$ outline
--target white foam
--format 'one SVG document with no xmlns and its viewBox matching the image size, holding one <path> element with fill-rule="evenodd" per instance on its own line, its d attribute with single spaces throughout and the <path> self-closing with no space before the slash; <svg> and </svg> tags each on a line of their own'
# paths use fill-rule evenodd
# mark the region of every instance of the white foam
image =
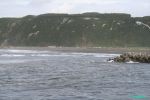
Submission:
<svg viewBox="0 0 150 100">
<path fill-rule="evenodd" d="M 73 55 L 88 56 L 101 57 L 113 57 L 120 56 L 120 54 L 113 54 L 101 53 L 70 53 Z"/>
<path fill-rule="evenodd" d="M 31 54 L 31 56 L 42 56 L 45 57 L 50 56 L 52 55 L 46 54 Z"/>
<path fill-rule="evenodd" d="M 110 61 L 106 61 L 109 62 L 114 62 L 114 60 L 108 60 Z"/>
<path fill-rule="evenodd" d="M 48 51 L 42 51 L 30 50 L 21 50 L 13 49 L 9 50 L 5 49 L 7 50 L 0 50 L 4 52 L 17 53 L 48 53 Z"/>
<path fill-rule="evenodd" d="M 20 60 L 14 59 L 16 60 L 2 60 L 1 59 L 0 64 L 4 64 L 17 63 L 23 63 L 27 61 L 25 60 Z"/>
<path fill-rule="evenodd" d="M 76 57 L 85 56 L 102 57 L 115 57 L 120 55 L 121 54 L 116 54 L 102 53 L 80 53 L 76 52 L 70 53 L 57 52 L 43 51 L 38 50 L 40 51 L 36 50 L 25 50 L 11 49 L 0 49 L 1 54 L 0 56 L 14 57 L 29 56 L 43 56 L 41 57 L 55 56 L 62 57 L 66 56 L 70 56 L 74 57 L 72 56 Z"/>
<path fill-rule="evenodd" d="M 140 62 L 128 61 L 129 62 L 125 62 L 131 64 L 135 63 L 139 63 Z"/>
<path fill-rule="evenodd" d="M 21 57 L 26 55 L 18 54 L 3 54 L 0 56 L 7 57 Z"/>
<path fill-rule="evenodd" d="M 93 56 L 98 57 L 113 57 L 120 56 L 120 54 L 107 54 L 103 53 L 105 54 L 96 54 Z"/>
</svg>

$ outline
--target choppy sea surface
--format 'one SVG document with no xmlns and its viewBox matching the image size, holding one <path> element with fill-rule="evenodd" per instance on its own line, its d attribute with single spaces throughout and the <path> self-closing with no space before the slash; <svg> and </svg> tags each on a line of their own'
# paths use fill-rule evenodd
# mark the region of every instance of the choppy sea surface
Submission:
<svg viewBox="0 0 150 100">
<path fill-rule="evenodd" d="M 0 49 L 0 100 L 138 100 L 136 99 L 145 100 L 150 100 L 150 64 L 134 63 L 113 63 L 107 62 L 107 59 L 113 57 L 117 56 L 120 54 L 100 53 L 88 53 L 66 52 L 59 52 L 39 50 L 28 50 L 6 49 Z M 136 96 L 142 97 L 144 98 L 133 98 Z"/>
</svg>

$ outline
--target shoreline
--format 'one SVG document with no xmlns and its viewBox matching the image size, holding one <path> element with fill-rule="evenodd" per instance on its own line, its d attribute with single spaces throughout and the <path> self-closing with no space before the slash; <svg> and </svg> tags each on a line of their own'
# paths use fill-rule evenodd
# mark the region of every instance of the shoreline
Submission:
<svg viewBox="0 0 150 100">
<path fill-rule="evenodd" d="M 0 49 L 11 49 L 26 50 L 44 50 L 51 51 L 66 52 L 76 52 L 91 53 L 115 53 L 120 54 L 128 52 L 144 53 L 150 54 L 150 49 L 149 47 L 145 48 L 147 47 L 130 47 L 126 48 L 118 47 L 0 47 Z"/>
</svg>

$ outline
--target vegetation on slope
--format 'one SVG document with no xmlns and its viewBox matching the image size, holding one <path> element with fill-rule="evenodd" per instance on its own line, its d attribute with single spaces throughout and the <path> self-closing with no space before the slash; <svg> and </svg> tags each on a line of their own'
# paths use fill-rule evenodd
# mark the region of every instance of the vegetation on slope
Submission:
<svg viewBox="0 0 150 100">
<path fill-rule="evenodd" d="M 0 18 L 0 42 L 1 46 L 89 46 L 93 47 L 97 46 L 126 47 L 150 47 L 150 30 L 146 26 L 137 24 L 137 21 L 145 24 L 150 26 L 150 16 L 133 18 L 128 14 L 110 14 L 88 13 L 84 13 L 82 14 L 45 14 L 37 16 L 34 16 L 30 15 L 20 18 Z"/>
</svg>

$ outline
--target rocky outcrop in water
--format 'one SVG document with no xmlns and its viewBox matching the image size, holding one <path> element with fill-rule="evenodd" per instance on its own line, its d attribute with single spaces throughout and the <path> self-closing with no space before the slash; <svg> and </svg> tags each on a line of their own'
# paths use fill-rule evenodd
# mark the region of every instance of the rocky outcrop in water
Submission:
<svg viewBox="0 0 150 100">
<path fill-rule="evenodd" d="M 149 55 L 145 53 L 146 54 L 138 53 L 125 53 L 121 55 L 112 59 L 107 60 L 109 61 L 120 62 L 130 62 L 130 61 L 142 63 L 150 63 L 150 55 Z"/>
</svg>

